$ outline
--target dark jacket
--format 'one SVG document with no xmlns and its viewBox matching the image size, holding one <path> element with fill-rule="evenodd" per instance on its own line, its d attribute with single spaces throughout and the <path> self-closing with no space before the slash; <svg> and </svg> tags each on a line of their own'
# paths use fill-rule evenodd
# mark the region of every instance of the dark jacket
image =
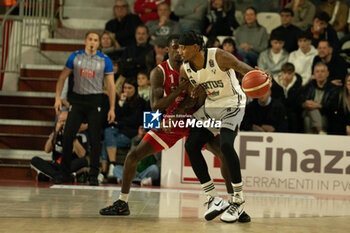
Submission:
<svg viewBox="0 0 350 233">
<path fill-rule="evenodd" d="M 219 11 L 216 9 L 211 9 L 206 18 L 205 19 L 205 23 L 206 27 L 207 27 L 212 24 L 212 27 L 210 31 L 209 31 L 207 35 L 208 37 L 225 36 L 232 36 L 233 34 L 233 29 L 236 29 L 239 25 L 235 17 L 235 7 L 233 6 L 228 12 L 224 12 L 223 10 Z"/>
<path fill-rule="evenodd" d="M 338 98 L 334 98 L 334 102 L 331 105 L 331 109 L 327 117 L 328 121 L 328 126 L 327 133 L 329 134 L 342 135 L 346 135 L 346 126 L 350 126 L 350 112 L 346 110 L 345 111 L 343 105 L 343 101 L 340 97 L 341 93 L 341 91 L 337 97 Z"/>
<path fill-rule="evenodd" d="M 323 88 L 321 88 L 324 90 L 324 94 L 321 103 L 322 106 L 321 111 L 322 114 L 327 114 L 332 109 L 332 105 L 335 101 L 335 100 L 338 96 L 339 91 L 339 87 L 332 84 L 333 83 L 327 82 Z M 317 85 L 316 80 L 311 80 L 302 90 L 300 94 L 300 104 L 304 103 L 307 100 L 314 100 L 315 96 L 315 90 L 317 89 L 321 89 Z"/>
<path fill-rule="evenodd" d="M 300 75 L 296 73 L 296 79 L 292 86 L 288 89 L 286 93 L 285 92 L 283 87 L 278 76 L 272 80 L 271 95 L 274 99 L 279 99 L 286 108 L 295 110 L 299 108 L 298 100 L 299 96 L 302 86 L 302 79 Z"/>
<path fill-rule="evenodd" d="M 255 99 L 247 105 L 246 110 L 245 116 L 244 116 L 241 128 L 242 130 L 251 131 L 253 124 L 260 126 L 264 125 L 264 124 L 273 126 L 275 128 L 275 132 L 288 132 L 288 124 L 287 119 L 286 110 L 282 103 L 277 99 L 272 98 L 270 103 L 266 106 L 259 105 L 258 101 L 259 100 Z"/>
<path fill-rule="evenodd" d="M 298 49 L 298 46 L 297 41 L 298 43 L 297 37 L 298 35 L 301 31 L 302 30 L 292 24 L 287 27 L 281 26 L 280 26 L 272 30 L 271 34 L 275 33 L 276 32 L 281 33 L 284 37 L 285 40 L 284 49 L 289 53 Z"/>
<path fill-rule="evenodd" d="M 318 44 L 320 40 L 327 40 L 331 45 L 334 49 L 334 51 L 338 50 L 339 49 L 338 42 L 339 44 L 339 40 L 336 32 L 331 25 L 328 25 L 326 29 L 325 27 L 324 33 L 319 35 L 318 38 L 314 37 L 313 37 L 312 41 L 312 45 L 316 48 L 318 47 Z M 306 30 L 312 34 L 311 29 L 312 26 Z"/>
<path fill-rule="evenodd" d="M 329 71 L 329 76 L 328 80 L 329 82 L 336 79 L 340 79 L 344 83 L 345 78 L 347 73 L 347 69 L 348 65 L 343 58 L 338 55 L 334 53 L 333 54 L 331 60 L 329 63 L 326 63 L 327 66 Z M 322 62 L 321 58 L 319 56 L 315 56 L 313 61 L 312 68 L 312 74 L 314 70 L 314 66 L 319 62 Z"/>
<path fill-rule="evenodd" d="M 132 107 L 130 103 L 127 99 L 122 107 L 119 104 L 119 98 L 116 98 L 115 113 L 116 118 L 115 120 L 117 123 L 116 127 L 120 130 L 120 132 L 130 138 L 130 139 L 137 135 L 138 131 L 138 127 L 143 124 L 143 112 L 145 108 L 146 103 L 142 98 L 138 98 Z"/>
<path fill-rule="evenodd" d="M 105 26 L 105 30 L 107 30 L 115 34 L 117 40 L 121 46 L 125 46 L 130 43 L 130 42 L 135 40 L 135 33 L 136 27 L 142 23 L 138 15 L 132 14 L 127 14 L 120 22 L 116 19 L 113 19 L 107 22 Z"/>
<path fill-rule="evenodd" d="M 127 78 L 133 76 L 137 77 L 135 76 L 139 73 L 137 72 L 143 71 L 147 69 L 146 64 L 146 57 L 153 49 L 153 47 L 148 43 L 144 44 L 146 45 L 137 46 L 135 41 L 134 45 L 129 45 L 124 51 L 121 60 L 121 72 L 123 76 Z"/>
</svg>

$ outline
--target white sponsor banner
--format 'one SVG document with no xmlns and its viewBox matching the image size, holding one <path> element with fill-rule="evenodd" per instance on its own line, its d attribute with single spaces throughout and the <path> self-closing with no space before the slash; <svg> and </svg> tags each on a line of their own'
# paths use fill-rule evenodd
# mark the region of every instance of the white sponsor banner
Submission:
<svg viewBox="0 0 350 233">
<path fill-rule="evenodd" d="M 350 136 L 344 136 L 271 133 L 240 132 L 235 142 L 235 149 L 239 155 L 244 185 L 244 190 L 270 192 L 293 193 L 303 193 L 327 195 L 346 195 L 350 196 Z M 198 182 L 189 164 L 189 160 L 185 158 L 184 140 L 177 143 L 174 147 L 163 153 L 162 160 L 162 187 L 192 187 L 199 188 Z M 223 179 L 221 175 L 218 161 L 209 151 L 203 151 L 211 177 L 216 184 L 223 184 Z"/>
</svg>

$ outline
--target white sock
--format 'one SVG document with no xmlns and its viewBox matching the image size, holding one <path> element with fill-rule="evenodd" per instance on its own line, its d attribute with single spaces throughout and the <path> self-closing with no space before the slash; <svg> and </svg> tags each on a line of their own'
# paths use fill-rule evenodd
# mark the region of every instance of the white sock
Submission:
<svg viewBox="0 0 350 233">
<path fill-rule="evenodd" d="M 129 194 L 120 193 L 119 197 L 119 201 L 120 200 L 127 202 L 128 202 L 128 196 Z"/>
<path fill-rule="evenodd" d="M 234 197 L 238 195 L 238 197 L 242 199 L 243 200 L 244 200 L 243 195 L 243 186 L 242 182 L 238 183 L 235 184 L 233 182 L 232 184 L 234 190 L 234 194 L 233 195 Z"/>
<path fill-rule="evenodd" d="M 208 198 L 209 199 L 208 195 L 209 196 L 214 197 L 218 196 L 218 194 L 212 181 L 208 181 L 210 182 L 207 182 L 203 184 L 201 184 L 202 187 L 204 191 Z"/>
</svg>

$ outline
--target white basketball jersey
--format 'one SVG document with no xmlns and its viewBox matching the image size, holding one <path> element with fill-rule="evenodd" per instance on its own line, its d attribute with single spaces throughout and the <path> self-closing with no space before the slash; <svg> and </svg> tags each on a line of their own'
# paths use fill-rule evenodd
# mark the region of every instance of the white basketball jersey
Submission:
<svg viewBox="0 0 350 233">
<path fill-rule="evenodd" d="M 187 75 L 189 79 L 193 86 L 201 85 L 206 91 L 207 97 L 205 103 L 205 108 L 230 107 L 245 107 L 246 101 L 246 97 L 240 86 L 233 69 L 226 71 L 222 71 L 218 65 L 216 59 L 216 48 L 210 48 L 205 51 L 205 61 L 204 66 L 201 70 L 195 71 L 191 68 L 189 62 L 184 62 L 184 68 Z"/>
</svg>

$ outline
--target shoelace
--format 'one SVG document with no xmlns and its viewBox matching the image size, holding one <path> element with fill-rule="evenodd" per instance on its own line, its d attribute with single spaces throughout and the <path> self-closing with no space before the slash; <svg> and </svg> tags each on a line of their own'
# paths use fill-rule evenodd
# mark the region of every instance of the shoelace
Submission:
<svg viewBox="0 0 350 233">
<path fill-rule="evenodd" d="M 209 204 L 214 200 L 214 197 L 210 197 L 210 199 L 202 205 L 204 206 L 208 205 L 208 209 L 209 208 Z"/>
<path fill-rule="evenodd" d="M 113 203 L 114 204 L 105 208 L 108 210 L 119 209 L 117 208 L 121 207 L 121 204 L 118 204 L 121 202 L 116 201 Z"/>
<path fill-rule="evenodd" d="M 232 214 L 233 216 L 234 212 L 238 211 L 238 209 L 240 205 L 241 204 L 234 203 L 232 204 L 231 205 L 227 211 L 231 216 Z"/>
</svg>

